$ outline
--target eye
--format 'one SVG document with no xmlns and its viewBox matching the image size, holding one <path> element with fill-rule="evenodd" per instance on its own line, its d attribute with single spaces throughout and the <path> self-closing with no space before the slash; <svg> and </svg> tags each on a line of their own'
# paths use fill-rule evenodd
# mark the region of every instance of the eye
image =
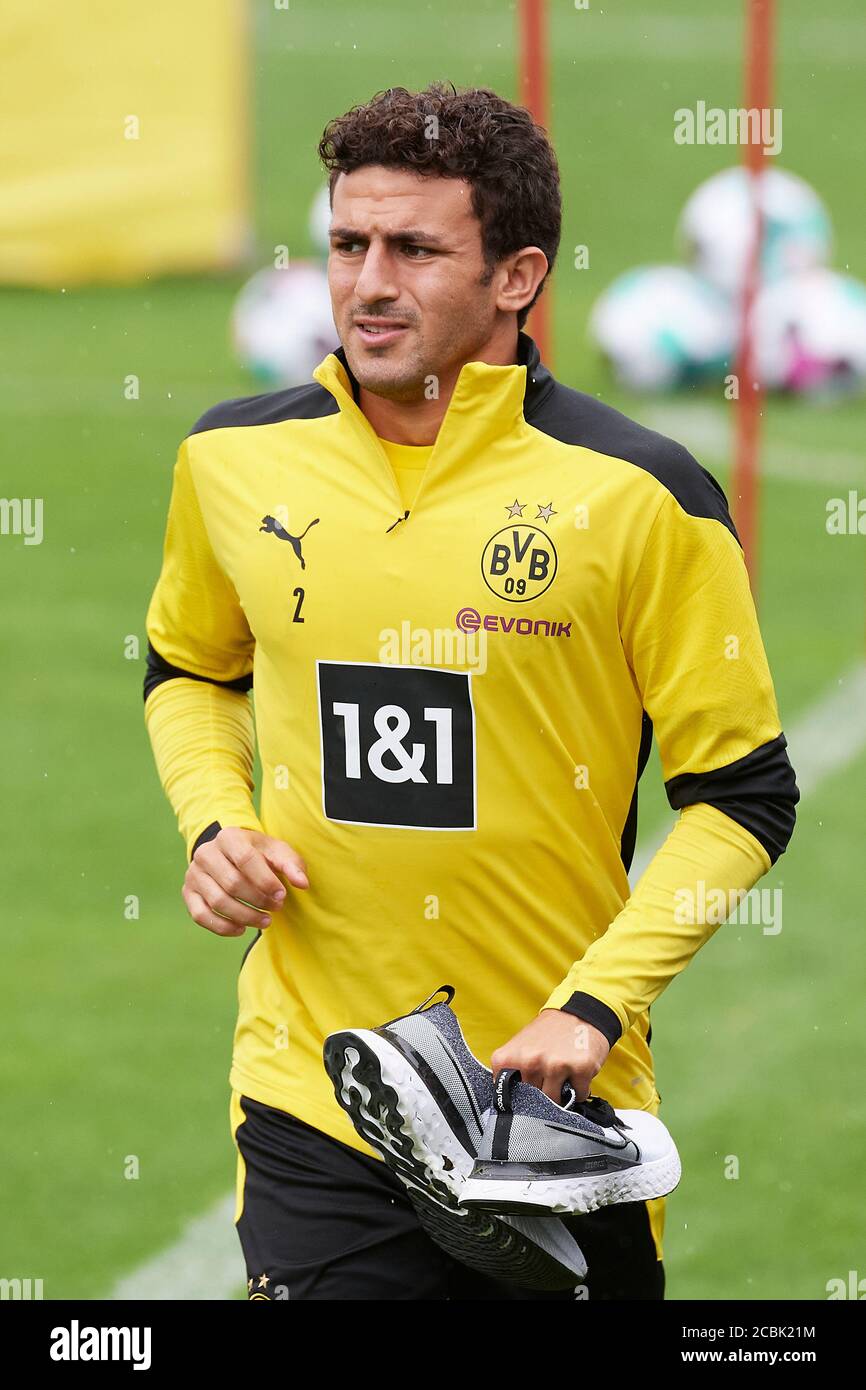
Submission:
<svg viewBox="0 0 866 1390">
<path fill-rule="evenodd" d="M 435 254 L 431 248 L 425 247 L 416 243 L 405 243 L 403 249 L 408 255 L 410 259 L 422 259 Z"/>
<path fill-rule="evenodd" d="M 332 248 L 338 251 L 348 254 L 352 254 L 363 248 L 363 243 L 358 241 L 340 240 L 336 240 L 332 242 Z"/>
</svg>

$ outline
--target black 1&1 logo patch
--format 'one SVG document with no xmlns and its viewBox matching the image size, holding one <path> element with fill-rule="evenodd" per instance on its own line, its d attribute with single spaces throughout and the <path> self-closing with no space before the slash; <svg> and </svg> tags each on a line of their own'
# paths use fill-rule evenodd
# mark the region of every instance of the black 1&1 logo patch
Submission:
<svg viewBox="0 0 866 1390">
<path fill-rule="evenodd" d="M 327 819 L 352 823 L 435 830 L 476 828 L 475 736 L 470 673 L 423 667 L 365 663 L 317 661 L 324 809 Z"/>
</svg>

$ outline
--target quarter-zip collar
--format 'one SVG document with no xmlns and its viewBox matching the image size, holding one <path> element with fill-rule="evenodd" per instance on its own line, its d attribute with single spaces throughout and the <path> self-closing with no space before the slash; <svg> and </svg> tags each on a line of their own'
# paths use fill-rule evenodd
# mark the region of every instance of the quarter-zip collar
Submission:
<svg viewBox="0 0 866 1390">
<path fill-rule="evenodd" d="M 537 346 L 530 336 L 520 331 L 518 335 L 517 363 L 502 366 L 478 362 L 466 362 L 461 369 L 435 442 L 428 470 L 444 451 L 454 461 L 518 429 L 553 387 L 555 379 L 541 362 Z M 324 359 L 314 371 L 314 378 L 335 397 L 345 420 L 369 442 L 379 443 L 375 432 L 358 404 L 358 383 L 349 366 L 344 349 L 340 347 Z"/>
</svg>

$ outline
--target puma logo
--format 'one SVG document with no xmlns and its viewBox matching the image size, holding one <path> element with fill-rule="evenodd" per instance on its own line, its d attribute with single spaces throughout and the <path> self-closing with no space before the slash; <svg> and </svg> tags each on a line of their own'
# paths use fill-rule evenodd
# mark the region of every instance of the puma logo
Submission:
<svg viewBox="0 0 866 1390">
<path fill-rule="evenodd" d="M 281 540 L 289 542 L 300 562 L 301 568 L 305 570 L 305 563 L 301 549 L 301 542 L 311 527 L 317 524 L 321 519 L 317 518 L 310 522 L 304 532 L 299 536 L 290 535 L 274 517 L 268 515 L 263 518 L 263 522 L 259 530 L 265 532 L 269 532 L 275 535 Z"/>
</svg>

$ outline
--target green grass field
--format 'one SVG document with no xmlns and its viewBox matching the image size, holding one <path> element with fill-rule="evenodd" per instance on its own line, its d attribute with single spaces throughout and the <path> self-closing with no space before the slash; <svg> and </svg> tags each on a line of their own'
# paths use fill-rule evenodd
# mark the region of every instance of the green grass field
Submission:
<svg viewBox="0 0 866 1390">
<path fill-rule="evenodd" d="M 195 418 L 213 401 L 257 389 L 230 360 L 227 309 L 246 272 L 220 279 L 179 279 L 120 289 L 1 292 L 3 495 L 44 497 L 46 538 L 40 547 L 0 538 L 5 734 L 3 813 L 5 957 L 1 978 L 4 1209 L 0 1218 L 0 1276 L 43 1278 L 46 1298 L 105 1296 L 128 1271 L 175 1241 L 184 1225 L 232 1187 L 235 1163 L 227 1125 L 227 1077 L 241 941 L 218 941 L 189 922 L 180 897 L 184 851 L 157 779 L 142 721 L 142 659 L 127 659 L 128 639 L 144 644 L 144 614 L 157 573 L 175 449 Z M 729 923 L 653 1009 L 653 1044 L 665 1117 L 680 1143 L 685 1179 L 669 1203 L 665 1255 L 670 1299 L 824 1298 L 827 1279 L 866 1269 L 861 1181 L 866 1106 L 859 1066 L 865 1044 L 861 844 L 866 756 L 861 752 L 802 801 L 793 847 L 760 886 L 784 888 L 784 928 L 776 937 Z M 663 401 L 627 398 L 613 388 L 585 342 L 586 311 L 603 286 L 629 264 L 672 259 L 674 222 L 687 193 L 737 152 L 673 145 L 673 110 L 701 99 L 726 107 L 739 104 L 740 0 L 609 4 L 583 12 L 553 0 L 553 132 L 563 171 L 566 213 L 555 309 L 558 376 L 645 419 L 663 410 L 688 445 L 695 418 L 722 436 L 730 417 L 721 391 Z M 256 5 L 256 222 L 261 265 L 276 242 L 307 255 L 306 209 L 319 181 L 314 147 L 326 119 L 382 87 L 448 78 L 514 93 L 514 13 L 491 0 L 440 0 L 435 9 L 331 0 L 327 9 L 299 0 L 287 13 Z M 864 653 L 864 540 L 825 534 L 825 500 L 866 482 L 866 400 L 826 409 L 771 402 L 765 436 L 779 465 L 764 485 L 761 619 L 786 731 Z M 866 36 L 857 0 L 788 0 L 782 7 L 777 104 L 784 108 L 783 166 L 808 178 L 828 201 L 836 231 L 835 265 L 866 279 L 860 163 Z M 641 831 L 650 835 L 668 816 L 655 754 L 642 782 Z M 702 462 L 727 483 L 725 447 L 696 447 Z M 571 269 L 576 244 L 590 246 L 590 270 Z M 207 1298 L 207 1288 L 177 1286 L 164 1297 Z M 124 400 L 126 374 L 139 374 L 141 400 Z M 124 916 L 129 894 L 141 900 L 138 921 Z M 141 1164 L 138 1181 L 123 1176 L 129 1154 Z M 739 1179 L 725 1178 L 727 1156 L 739 1158 Z M 786 477 L 787 456 L 803 465 Z"/>
</svg>

